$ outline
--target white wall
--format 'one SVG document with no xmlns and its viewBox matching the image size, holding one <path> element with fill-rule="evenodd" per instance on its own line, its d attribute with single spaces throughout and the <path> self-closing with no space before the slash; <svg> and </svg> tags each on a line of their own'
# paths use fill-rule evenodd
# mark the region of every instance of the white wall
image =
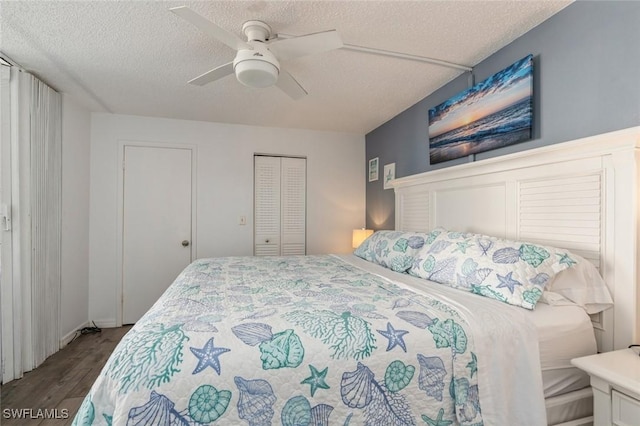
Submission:
<svg viewBox="0 0 640 426">
<path fill-rule="evenodd" d="M 197 150 L 197 217 L 195 258 L 237 255 L 251 255 L 253 251 L 253 153 L 259 153 L 307 156 L 307 254 L 351 252 L 351 230 L 365 225 L 365 146 L 364 135 L 226 124 L 107 114 L 93 114 L 91 122 L 91 162 L 89 316 L 98 326 L 113 326 L 117 323 L 116 314 L 118 287 L 122 280 L 117 276 L 118 264 L 118 202 L 119 150 L 124 141 L 150 142 L 193 145 Z M 247 216 L 247 226 L 237 225 L 240 214 Z"/>
<path fill-rule="evenodd" d="M 73 337 L 76 330 L 86 325 L 89 317 L 89 184 L 90 140 L 90 113 L 77 105 L 69 96 L 62 95 L 62 229 L 61 252 L 61 302 L 60 335 L 64 345 Z"/>
</svg>

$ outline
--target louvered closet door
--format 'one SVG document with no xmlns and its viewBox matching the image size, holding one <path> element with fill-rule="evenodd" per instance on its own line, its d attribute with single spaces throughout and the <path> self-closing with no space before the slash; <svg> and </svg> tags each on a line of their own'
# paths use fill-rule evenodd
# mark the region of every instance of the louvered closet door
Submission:
<svg viewBox="0 0 640 426">
<path fill-rule="evenodd" d="M 276 256 L 280 255 L 281 203 L 281 158 L 277 157 L 255 156 L 254 186 L 255 198 L 254 203 L 255 217 L 254 254 L 257 256 Z"/>
<path fill-rule="evenodd" d="M 306 251 L 306 159 L 302 158 L 255 156 L 254 188 L 255 194 L 254 205 L 255 214 L 254 255 L 259 256 L 304 255 Z"/>
<path fill-rule="evenodd" d="M 306 159 L 300 158 L 289 158 L 283 157 L 281 167 L 281 189 L 282 193 L 281 206 L 282 210 L 281 233 L 282 241 L 281 254 L 286 256 L 293 255 L 304 255 L 306 251 Z"/>
</svg>

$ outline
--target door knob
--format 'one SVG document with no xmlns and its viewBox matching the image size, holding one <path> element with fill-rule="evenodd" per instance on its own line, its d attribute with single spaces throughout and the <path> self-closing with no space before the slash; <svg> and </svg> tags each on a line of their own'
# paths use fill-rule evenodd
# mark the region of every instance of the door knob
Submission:
<svg viewBox="0 0 640 426">
<path fill-rule="evenodd" d="M 181 244 L 183 244 L 181 245 L 185 247 L 189 246 L 189 241 L 187 240 L 183 240 Z"/>
</svg>

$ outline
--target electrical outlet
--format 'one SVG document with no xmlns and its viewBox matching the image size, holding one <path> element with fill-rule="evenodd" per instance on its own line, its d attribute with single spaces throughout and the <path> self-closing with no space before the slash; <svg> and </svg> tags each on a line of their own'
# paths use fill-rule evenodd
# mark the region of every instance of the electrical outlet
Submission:
<svg viewBox="0 0 640 426">
<path fill-rule="evenodd" d="M 246 216 L 242 215 L 239 218 L 239 225 L 246 225 Z"/>
</svg>

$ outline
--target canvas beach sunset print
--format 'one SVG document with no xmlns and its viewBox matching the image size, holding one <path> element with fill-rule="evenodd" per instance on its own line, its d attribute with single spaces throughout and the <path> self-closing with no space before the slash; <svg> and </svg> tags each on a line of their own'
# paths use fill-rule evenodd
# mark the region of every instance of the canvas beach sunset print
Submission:
<svg viewBox="0 0 640 426">
<path fill-rule="evenodd" d="M 510 66 L 468 89 L 429 110 L 429 131 L 430 163 L 433 164 L 506 146 L 531 139 L 532 129 L 533 59 L 531 54 Z"/>
</svg>

